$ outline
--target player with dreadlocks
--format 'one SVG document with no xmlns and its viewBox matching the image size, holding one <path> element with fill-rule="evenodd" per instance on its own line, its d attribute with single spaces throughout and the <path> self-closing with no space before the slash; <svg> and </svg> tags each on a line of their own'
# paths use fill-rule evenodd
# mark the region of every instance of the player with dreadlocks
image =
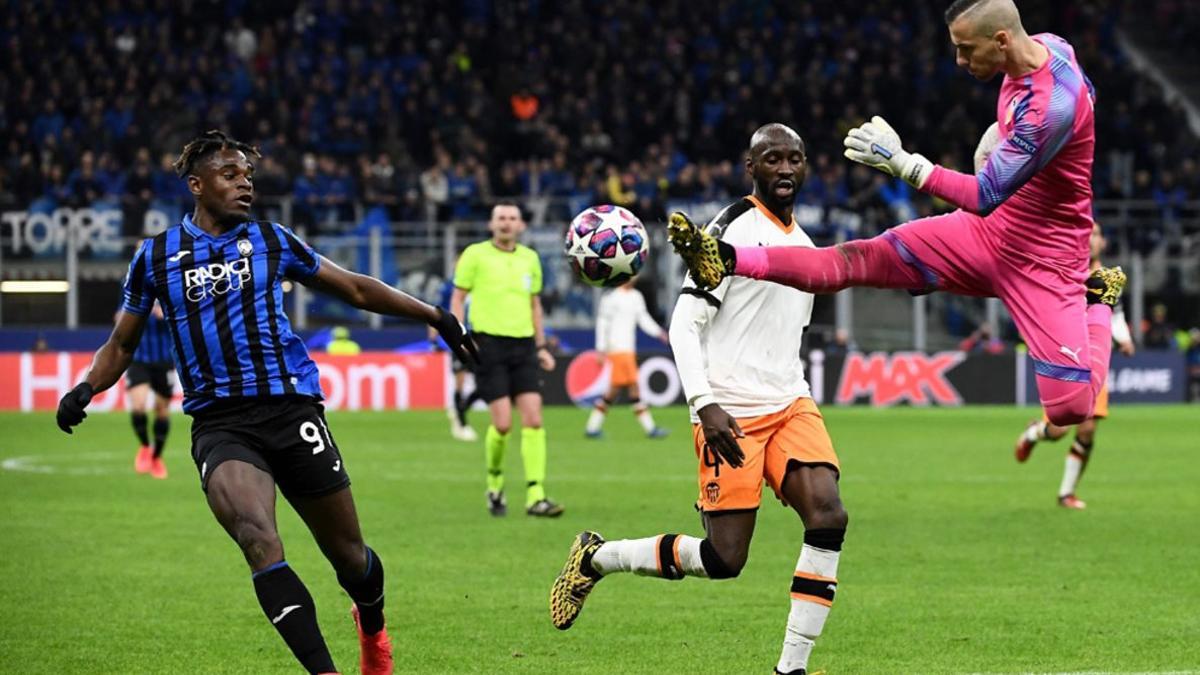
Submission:
<svg viewBox="0 0 1200 675">
<path fill-rule="evenodd" d="M 289 278 L 367 311 L 419 320 L 434 327 L 457 357 L 470 365 L 478 357 L 473 343 L 455 317 L 369 277 L 343 269 L 318 254 L 283 224 L 252 220 L 254 159 L 260 157 L 256 148 L 211 130 L 186 145 L 175 166 L 195 199 L 195 208 L 179 224 L 140 244 L 124 282 L 124 301 L 111 337 L 99 350 L 85 379 L 61 399 L 57 415 L 58 427 L 68 433 L 86 417 L 84 410 L 94 395 L 113 386 L 130 363 L 154 302 L 160 303 L 172 338 L 176 368 L 184 391 L 183 410 L 193 417 L 192 454 L 210 510 L 244 553 L 262 610 L 308 673 L 336 671 L 318 624 L 313 598 L 286 560 L 275 520 L 276 485 L 307 525 L 353 602 L 352 613 L 359 631 L 362 673 L 391 673 L 393 659 L 383 617 L 384 575 L 381 559 L 363 540 L 344 461 L 325 421 L 318 371 L 283 310 L 282 282 Z"/>
</svg>

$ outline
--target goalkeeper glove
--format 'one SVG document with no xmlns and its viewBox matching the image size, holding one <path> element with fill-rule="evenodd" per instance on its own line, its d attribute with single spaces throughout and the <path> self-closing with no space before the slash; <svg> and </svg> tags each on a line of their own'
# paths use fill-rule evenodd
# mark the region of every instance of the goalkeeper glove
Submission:
<svg viewBox="0 0 1200 675">
<path fill-rule="evenodd" d="M 921 155 L 904 151 L 899 136 L 882 117 L 874 116 L 871 120 L 850 131 L 844 140 L 845 151 L 844 155 L 849 159 L 878 169 L 895 177 L 901 178 L 917 189 L 921 189 L 933 171 L 933 163 Z"/>
</svg>

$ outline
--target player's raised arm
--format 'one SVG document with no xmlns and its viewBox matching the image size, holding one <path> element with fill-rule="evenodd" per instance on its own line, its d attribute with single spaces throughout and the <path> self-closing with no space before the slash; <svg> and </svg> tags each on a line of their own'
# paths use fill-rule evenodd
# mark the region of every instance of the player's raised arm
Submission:
<svg viewBox="0 0 1200 675">
<path fill-rule="evenodd" d="M 1027 182 L 1056 155 L 1070 137 L 1074 119 L 1074 101 L 1064 100 L 1053 103 L 1050 111 L 1038 110 L 1031 102 L 1034 92 L 1029 92 L 1024 102 L 1017 102 L 1013 129 L 1006 135 L 1002 135 L 983 166 L 975 175 L 965 174 L 938 166 L 934 166 L 924 186 L 918 186 L 922 191 L 941 198 L 969 211 L 983 215 L 990 213 Z"/>
<path fill-rule="evenodd" d="M 350 272 L 321 256 L 315 274 L 299 281 L 314 289 L 330 294 L 357 308 L 380 314 L 421 320 L 436 329 L 446 343 L 464 363 L 473 366 L 477 361 L 477 349 L 460 322 L 451 314 L 389 286 L 371 276 Z"/>
<path fill-rule="evenodd" d="M 885 120 L 878 116 L 849 132 L 844 142 L 846 157 L 903 179 L 917 189 L 945 200 L 965 210 L 984 215 L 990 213 L 1026 183 L 1036 172 L 1050 161 L 1069 138 L 1074 119 L 1074 101 L 1065 99 L 1054 104 L 1055 109 L 1047 112 L 1032 105 L 1033 92 L 1029 92 L 1026 102 L 1018 103 L 1012 131 L 1001 138 L 989 155 L 982 169 L 975 175 L 962 173 L 934 164 L 920 154 L 905 152 L 898 135 Z"/>
</svg>

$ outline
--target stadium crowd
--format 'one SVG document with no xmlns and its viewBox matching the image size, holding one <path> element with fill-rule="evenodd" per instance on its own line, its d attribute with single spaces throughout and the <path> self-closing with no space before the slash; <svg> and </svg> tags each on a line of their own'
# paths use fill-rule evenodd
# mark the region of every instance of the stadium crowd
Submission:
<svg viewBox="0 0 1200 675">
<path fill-rule="evenodd" d="M 394 220 L 473 219 L 494 195 L 555 197 L 563 218 L 574 205 L 605 201 L 634 206 L 646 220 L 661 217 L 668 201 L 722 199 L 746 191 L 739 159 L 751 129 L 771 119 L 789 122 L 806 136 L 812 169 L 802 197 L 808 203 L 859 209 L 905 206 L 920 214 L 941 206 L 840 157 L 842 134 L 869 114 L 883 114 L 923 155 L 966 170 L 976 141 L 994 115 L 995 84 L 981 85 L 956 68 L 937 3 L 874 0 L 864 3 L 701 2 L 616 0 L 407 2 L 368 0 L 257 3 L 246 0 L 130 0 L 12 0 L 0 31 L 6 65 L 0 71 L 0 198 L 21 205 L 43 197 L 74 206 L 105 196 L 134 201 L 187 197 L 169 165 L 182 140 L 199 130 L 220 127 L 264 149 L 256 180 L 262 196 L 294 196 L 297 220 L 330 223 L 350 219 L 354 201 L 386 206 Z M 1069 36 L 1098 90 L 1097 196 L 1154 199 L 1168 207 L 1200 192 L 1196 141 L 1154 84 L 1133 74 L 1112 40 L 1119 2 L 1028 3 L 1026 23 Z"/>
</svg>

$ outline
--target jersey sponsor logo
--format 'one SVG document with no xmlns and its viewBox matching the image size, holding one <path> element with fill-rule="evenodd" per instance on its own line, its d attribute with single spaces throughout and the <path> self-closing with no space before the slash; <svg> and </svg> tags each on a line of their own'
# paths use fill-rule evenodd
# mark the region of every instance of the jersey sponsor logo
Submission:
<svg viewBox="0 0 1200 675">
<path fill-rule="evenodd" d="M 168 258 L 168 262 L 174 263 L 182 260 L 186 256 L 191 254 L 191 250 L 181 250 L 176 253 Z"/>
<path fill-rule="evenodd" d="M 252 279 L 251 262 L 247 257 L 235 260 L 197 266 L 184 272 L 185 295 L 188 300 L 198 302 L 207 298 L 226 294 L 232 291 L 240 291 L 246 283 Z"/>
<path fill-rule="evenodd" d="M 868 355 L 853 353 L 847 356 L 834 400 L 839 404 L 851 404 L 861 397 L 867 397 L 870 404 L 876 406 L 888 406 L 901 402 L 919 405 L 934 403 L 945 405 L 959 405 L 963 402 L 960 394 L 946 378 L 947 373 L 967 358 L 963 352 L 953 351 L 929 355 L 912 352 L 902 352 L 891 354 L 876 352 Z"/>
</svg>

